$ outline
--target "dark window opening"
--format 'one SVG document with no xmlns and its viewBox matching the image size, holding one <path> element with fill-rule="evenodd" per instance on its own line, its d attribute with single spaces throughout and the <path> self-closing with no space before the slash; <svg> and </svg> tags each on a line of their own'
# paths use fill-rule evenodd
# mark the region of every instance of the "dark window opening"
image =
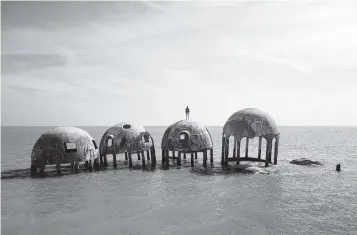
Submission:
<svg viewBox="0 0 357 235">
<path fill-rule="evenodd" d="M 130 124 L 127 124 L 123 125 L 123 128 L 126 129 L 130 129 L 131 127 L 131 125 Z"/>
<path fill-rule="evenodd" d="M 188 133 L 186 132 L 181 132 L 179 136 L 179 141 L 180 145 L 182 148 L 186 148 L 189 147 L 190 137 Z"/>
<path fill-rule="evenodd" d="M 67 153 L 70 153 L 77 152 L 77 148 L 76 143 L 66 143 L 64 144 L 65 148 L 65 152 Z"/>
<path fill-rule="evenodd" d="M 95 141 L 96 140 L 92 140 L 93 146 L 94 144 L 95 149 L 98 149 L 97 145 Z"/>
<path fill-rule="evenodd" d="M 150 139 L 148 135 L 144 135 L 143 138 L 143 142 L 145 143 L 149 143 L 150 141 Z"/>
</svg>

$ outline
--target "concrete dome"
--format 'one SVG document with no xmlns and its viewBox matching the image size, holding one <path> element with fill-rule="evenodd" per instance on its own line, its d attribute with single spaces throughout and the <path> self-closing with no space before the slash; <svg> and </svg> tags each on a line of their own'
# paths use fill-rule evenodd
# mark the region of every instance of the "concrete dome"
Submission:
<svg viewBox="0 0 357 235">
<path fill-rule="evenodd" d="M 100 142 L 100 154 L 106 154 L 113 153 L 118 154 L 127 152 L 134 153 L 140 151 L 148 150 L 154 145 L 153 140 L 151 136 L 144 127 L 140 126 L 134 126 L 126 122 L 121 122 L 108 129 L 103 135 Z"/>
<path fill-rule="evenodd" d="M 163 136 L 161 146 L 163 149 L 167 149 L 171 151 L 197 151 L 197 152 L 213 148 L 212 139 L 210 134 L 208 130 L 204 127 L 196 123 L 189 120 L 182 120 L 175 123 L 168 127 Z"/>
<path fill-rule="evenodd" d="M 46 165 L 57 164 L 57 159 L 60 158 L 60 163 L 71 163 L 78 162 L 87 161 L 98 158 L 98 152 L 97 145 L 91 135 L 85 131 L 79 128 L 75 127 L 58 127 L 54 129 L 45 133 L 39 137 L 34 146 L 31 154 L 32 166 L 41 166 L 42 164 Z"/>
<path fill-rule="evenodd" d="M 279 131 L 277 126 L 273 118 L 268 114 L 257 109 L 252 108 L 248 108 L 239 111 L 231 115 L 227 121 L 224 126 L 223 131 L 226 137 L 233 135 L 241 138 L 246 137 L 252 138 L 255 137 L 259 137 L 274 136 L 279 135 Z"/>
</svg>

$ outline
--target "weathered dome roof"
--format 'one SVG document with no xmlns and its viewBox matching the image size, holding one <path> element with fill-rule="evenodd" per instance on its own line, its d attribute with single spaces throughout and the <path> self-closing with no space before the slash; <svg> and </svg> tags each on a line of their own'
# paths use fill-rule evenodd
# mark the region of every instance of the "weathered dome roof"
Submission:
<svg viewBox="0 0 357 235">
<path fill-rule="evenodd" d="M 183 150 L 182 146 L 180 146 L 180 134 L 184 132 L 188 134 L 190 139 L 190 143 L 186 150 L 199 151 L 207 149 L 211 149 L 213 147 L 212 140 L 211 136 L 208 130 L 204 127 L 195 122 L 188 120 L 182 120 L 173 124 L 167 128 L 162 139 L 161 148 L 167 148 L 170 150 Z"/>
<path fill-rule="evenodd" d="M 146 129 L 144 127 L 140 126 L 135 126 L 126 122 L 121 122 L 113 126 L 107 130 L 107 133 L 112 134 L 117 134 L 122 132 L 125 133 L 131 134 L 134 136 L 140 135 L 140 133 L 145 132 L 146 132 Z"/>
<path fill-rule="evenodd" d="M 268 114 L 260 110 L 252 108 L 248 108 L 239 111 L 231 115 L 225 124 L 224 128 L 224 132 L 226 136 L 235 135 L 242 137 L 254 137 L 272 135 L 278 135 L 279 131 L 277 126 L 273 118 Z"/>
<path fill-rule="evenodd" d="M 56 128 L 47 132 L 42 135 L 41 136 L 39 139 L 54 137 L 56 137 L 60 138 L 64 141 L 74 141 L 82 136 L 85 136 L 91 138 L 89 139 L 93 139 L 91 135 L 87 132 L 82 129 L 75 127 L 56 127 Z"/>
<path fill-rule="evenodd" d="M 92 136 L 87 132 L 79 128 L 75 127 L 58 127 L 41 135 L 36 142 L 33 148 L 31 158 L 39 162 L 47 155 L 51 155 L 47 157 L 47 161 L 53 165 L 54 160 L 54 156 L 60 155 L 64 155 L 64 159 L 62 159 L 62 163 L 68 163 L 74 161 L 77 157 L 79 161 L 92 159 L 97 157 L 97 146 Z M 76 151 L 74 152 L 66 150 L 68 144 L 72 144 L 71 148 Z M 73 147 L 73 142 L 75 144 Z"/>
<path fill-rule="evenodd" d="M 121 122 L 109 128 L 103 135 L 100 142 L 100 153 L 104 153 L 105 148 L 107 148 L 106 142 L 109 137 L 113 138 L 115 150 L 116 153 L 122 153 L 130 151 L 131 152 L 135 152 L 150 148 L 153 144 L 153 141 L 150 135 L 144 127 L 140 126 L 135 126 L 130 124 L 126 122 Z M 143 139 L 143 134 L 146 134 L 148 138 L 146 143 Z"/>
</svg>

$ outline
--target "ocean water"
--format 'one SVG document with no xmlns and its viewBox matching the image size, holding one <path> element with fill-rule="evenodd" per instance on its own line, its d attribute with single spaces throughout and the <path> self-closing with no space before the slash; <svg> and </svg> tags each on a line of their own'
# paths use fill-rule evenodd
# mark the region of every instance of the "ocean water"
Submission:
<svg viewBox="0 0 357 235">
<path fill-rule="evenodd" d="M 131 170 L 124 166 L 96 172 L 86 172 L 55 177 L 35 178 L 25 176 L 17 177 L 15 172 L 28 172 L 32 147 L 39 136 L 53 127 L 2 127 L 1 148 L 2 178 L 1 183 L 1 234 L 7 235 L 50 234 L 74 234 L 107 234 L 256 234 L 357 234 L 357 127 L 280 127 L 281 134 L 278 165 L 268 167 L 269 174 L 223 174 L 219 167 L 221 144 L 221 127 L 208 127 L 214 141 L 214 171 L 208 174 L 201 168 L 202 158 L 199 157 L 196 167 L 192 169 L 188 160 L 182 167 L 172 167 L 168 170 L 161 169 L 159 165 L 161 161 L 160 141 L 166 127 L 147 127 L 155 141 L 158 164 L 155 170 L 149 171 L 136 167 Z M 301 166 L 290 164 L 289 161 L 302 157 L 323 162 L 322 166 Z M 98 142 L 107 127 L 81 127 L 92 135 Z M 257 139 L 251 142 L 250 150 L 254 155 L 257 151 Z M 334 166 L 341 163 L 342 172 L 336 172 Z M 2 177 L 11 174 L 15 177 Z M 257 163 L 246 163 L 253 166 Z"/>
</svg>

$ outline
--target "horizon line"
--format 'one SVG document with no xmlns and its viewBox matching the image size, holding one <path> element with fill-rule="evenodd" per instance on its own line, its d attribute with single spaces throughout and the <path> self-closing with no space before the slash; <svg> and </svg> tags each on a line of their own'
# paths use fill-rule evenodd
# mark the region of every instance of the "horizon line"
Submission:
<svg viewBox="0 0 357 235">
<path fill-rule="evenodd" d="M 112 125 L 1 125 L 1 127 L 110 127 L 114 125 Z M 278 127 L 357 127 L 357 125 L 278 125 Z M 167 127 L 171 125 L 172 124 L 168 125 L 141 125 L 144 127 Z M 206 127 L 222 127 L 225 125 L 203 125 Z"/>
</svg>

